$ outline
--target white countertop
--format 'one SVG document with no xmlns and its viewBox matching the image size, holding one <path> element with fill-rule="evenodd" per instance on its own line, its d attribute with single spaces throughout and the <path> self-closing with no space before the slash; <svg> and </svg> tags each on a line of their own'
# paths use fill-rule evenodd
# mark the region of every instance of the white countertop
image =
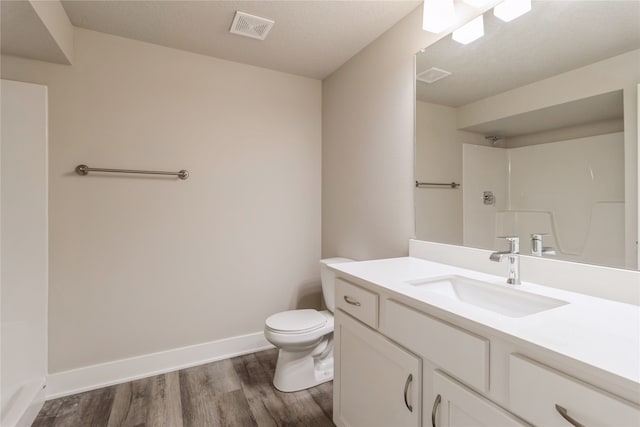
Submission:
<svg viewBox="0 0 640 427">
<path fill-rule="evenodd" d="M 440 309 L 459 317 L 578 361 L 619 377 L 640 386 L 640 307 L 526 282 L 519 286 L 507 285 L 504 277 L 496 276 L 416 258 L 404 257 L 398 258 L 337 264 L 329 266 L 335 270 L 371 283 L 394 293 L 408 297 L 421 304 Z M 501 285 L 506 287 L 566 301 L 568 304 L 527 316 L 516 318 L 506 316 L 440 295 L 426 293 L 406 282 L 415 280 L 454 274 Z"/>
</svg>

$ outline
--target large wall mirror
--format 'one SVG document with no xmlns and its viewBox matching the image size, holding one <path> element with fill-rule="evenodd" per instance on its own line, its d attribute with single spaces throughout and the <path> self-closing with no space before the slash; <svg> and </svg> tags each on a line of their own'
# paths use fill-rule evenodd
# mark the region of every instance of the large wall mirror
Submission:
<svg viewBox="0 0 640 427">
<path fill-rule="evenodd" d="M 448 36 L 416 54 L 416 139 L 415 180 L 416 238 L 424 240 L 490 249 L 503 249 L 506 244 L 496 237 L 508 235 L 520 236 L 521 253 L 587 263 L 634 269 L 638 268 L 638 90 L 640 80 L 640 1 L 534 1 L 530 12 L 510 22 L 498 20 L 491 10 L 484 14 L 485 36 L 465 46 Z M 531 237 L 535 234 L 543 235 L 544 253 L 531 253 Z"/>
</svg>

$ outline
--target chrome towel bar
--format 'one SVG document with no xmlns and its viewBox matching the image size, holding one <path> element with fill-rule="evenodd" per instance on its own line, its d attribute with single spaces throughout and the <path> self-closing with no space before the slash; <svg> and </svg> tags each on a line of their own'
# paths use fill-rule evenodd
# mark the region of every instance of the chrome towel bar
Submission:
<svg viewBox="0 0 640 427">
<path fill-rule="evenodd" d="M 163 175 L 171 175 L 176 176 L 182 180 L 186 180 L 189 176 L 189 172 L 186 170 L 181 170 L 177 172 L 161 171 L 136 170 L 124 169 L 96 168 L 91 168 L 86 165 L 78 165 L 75 169 L 76 173 L 80 175 L 86 175 L 90 172 L 98 172 L 121 173 L 146 174 Z"/>
<path fill-rule="evenodd" d="M 435 186 L 438 187 L 446 187 L 455 188 L 453 189 L 460 187 L 460 184 L 458 183 L 453 182 L 449 183 L 436 183 L 420 182 L 416 181 L 415 184 L 416 188 L 422 188 Z"/>
</svg>

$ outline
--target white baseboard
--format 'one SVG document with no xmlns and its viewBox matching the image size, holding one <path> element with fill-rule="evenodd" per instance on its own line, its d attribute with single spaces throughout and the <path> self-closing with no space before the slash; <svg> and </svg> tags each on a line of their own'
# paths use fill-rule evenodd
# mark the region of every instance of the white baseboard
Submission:
<svg viewBox="0 0 640 427">
<path fill-rule="evenodd" d="M 55 398 L 134 380 L 241 355 L 274 347 L 264 337 L 263 332 L 257 333 L 233 337 L 216 341 L 164 351 L 66 371 L 50 374 L 47 378 L 47 399 Z"/>
</svg>

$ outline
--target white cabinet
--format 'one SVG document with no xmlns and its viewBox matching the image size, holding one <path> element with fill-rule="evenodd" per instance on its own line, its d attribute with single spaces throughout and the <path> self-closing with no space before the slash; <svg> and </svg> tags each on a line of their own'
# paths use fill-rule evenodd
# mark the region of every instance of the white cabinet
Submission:
<svg viewBox="0 0 640 427">
<path fill-rule="evenodd" d="M 515 426 L 568 427 L 572 425 L 630 427 L 640 427 L 640 400 L 625 394 L 627 401 L 607 391 L 616 389 L 619 384 L 583 368 L 574 368 L 570 362 L 557 355 L 505 336 L 480 323 L 457 318 L 423 304 L 414 304 L 410 297 L 382 289 L 379 283 L 368 288 L 366 280 L 358 280 L 357 285 L 340 278 L 337 282 L 337 293 L 334 393 L 334 422 L 340 427 L 399 427 L 403 426 L 444 427 L 463 426 L 510 427 Z"/>
<path fill-rule="evenodd" d="M 334 392 L 334 421 L 338 427 L 402 427 L 406 426 L 419 427 L 421 423 L 421 399 L 422 377 L 421 360 L 338 309 L 335 314 L 335 336 L 336 350 Z"/>
<path fill-rule="evenodd" d="M 435 371 L 433 375 L 433 385 L 435 400 L 431 412 L 430 420 L 433 427 L 520 427 L 530 425 L 453 379 L 441 372 Z"/>
</svg>

